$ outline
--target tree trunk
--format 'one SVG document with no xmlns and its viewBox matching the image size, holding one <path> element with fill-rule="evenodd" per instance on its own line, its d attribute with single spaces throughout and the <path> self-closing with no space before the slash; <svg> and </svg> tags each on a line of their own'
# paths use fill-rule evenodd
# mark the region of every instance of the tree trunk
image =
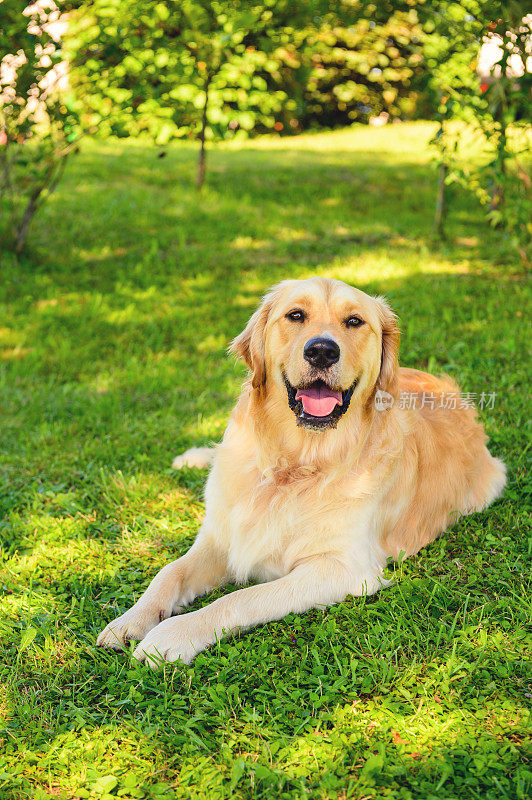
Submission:
<svg viewBox="0 0 532 800">
<path fill-rule="evenodd" d="M 203 110 L 200 136 L 199 134 L 200 148 L 198 162 L 196 189 L 200 191 L 204 183 L 206 167 L 206 159 L 205 138 L 207 123 L 207 115 L 209 95 L 209 89 L 212 78 L 212 74 L 209 74 L 206 79 L 205 86 L 205 100 Z"/>
<path fill-rule="evenodd" d="M 503 114 L 501 114 L 500 129 L 497 145 L 496 156 L 494 162 L 494 180 L 490 192 L 490 211 L 498 211 L 503 215 L 504 191 L 504 186 L 503 184 L 506 173 L 506 161 L 508 157 L 508 136 Z M 504 227 L 505 221 L 501 215 L 501 220 L 494 225 L 494 227 Z"/>
<path fill-rule="evenodd" d="M 9 139 L 6 138 L 4 145 L 0 147 L 0 196 L 4 194 L 6 199 L 5 206 L 7 208 L 13 208 L 13 189 L 11 177 L 11 168 L 12 164 Z M 0 204 L 0 220 L 2 216 L 1 208 L 3 204 Z M 7 217 L 9 212 L 5 216 Z"/>
<path fill-rule="evenodd" d="M 440 239 L 444 239 L 445 237 L 446 202 L 446 195 L 445 191 L 446 187 L 445 180 L 447 173 L 447 165 L 442 161 L 439 168 L 438 184 L 435 219 L 435 225 L 436 233 Z"/>
<path fill-rule="evenodd" d="M 55 189 L 63 173 L 68 155 L 66 152 L 61 158 L 58 164 L 52 164 L 49 169 L 44 180 L 41 185 L 36 187 L 31 195 L 25 210 L 20 224 L 16 232 L 16 238 L 15 251 L 18 255 L 23 247 L 27 234 L 28 228 L 33 218 L 43 201 L 43 192 L 47 189 L 47 196 L 51 195 Z"/>
<path fill-rule="evenodd" d="M 20 254 L 26 238 L 28 227 L 38 207 L 38 200 L 44 188 L 41 186 L 33 193 L 29 200 L 16 235 L 15 253 Z"/>
</svg>

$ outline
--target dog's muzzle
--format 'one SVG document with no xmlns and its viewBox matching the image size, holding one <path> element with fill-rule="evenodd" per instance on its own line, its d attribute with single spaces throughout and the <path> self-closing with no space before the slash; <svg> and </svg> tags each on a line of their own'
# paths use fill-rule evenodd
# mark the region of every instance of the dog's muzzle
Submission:
<svg viewBox="0 0 532 800">
<path fill-rule="evenodd" d="M 323 430 L 336 427 L 338 421 L 348 409 L 353 392 L 356 386 L 356 380 L 348 390 L 330 388 L 324 380 L 318 380 L 296 388 L 283 375 L 288 396 L 288 403 L 296 417 L 298 425 L 314 430 Z"/>
</svg>

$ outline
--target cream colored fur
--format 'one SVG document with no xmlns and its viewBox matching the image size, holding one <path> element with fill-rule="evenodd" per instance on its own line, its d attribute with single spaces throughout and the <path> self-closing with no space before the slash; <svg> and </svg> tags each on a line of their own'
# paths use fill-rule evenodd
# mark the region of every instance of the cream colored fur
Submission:
<svg viewBox="0 0 532 800">
<path fill-rule="evenodd" d="M 373 298 L 338 281 L 319 278 L 281 283 L 271 291 L 231 348 L 251 369 L 222 441 L 215 449 L 195 448 L 174 459 L 174 467 L 212 465 L 205 492 L 206 510 L 203 525 L 190 551 L 160 571 L 134 606 L 104 629 L 97 644 L 120 649 L 129 639 L 141 640 L 133 656 L 154 666 L 164 661 L 191 661 L 197 653 L 230 633 L 343 600 L 348 595 L 372 594 L 384 586 L 383 571 L 387 558 L 413 554 L 443 532 L 460 515 L 483 509 L 503 492 L 506 468 L 486 449 L 486 437 L 471 408 L 438 408 L 441 396 L 459 390 L 451 380 L 398 366 L 399 331 L 393 314 L 383 298 Z M 335 428 L 317 431 L 300 427 L 289 405 L 284 378 L 297 387 L 314 377 L 302 355 L 305 342 L 317 334 L 334 338 L 341 348 L 340 361 L 323 374 L 329 384 L 344 389 L 355 386 L 349 407 Z M 200 610 L 178 616 L 194 598 L 230 581 L 245 583 L 251 580 L 260 582 L 222 597 Z M 401 407 L 400 392 L 415 394 L 419 400 L 415 409 Z M 375 406 L 378 391 L 393 401 L 384 411 Z M 295 308 L 305 313 L 304 322 L 292 322 L 286 315 Z M 420 407 L 425 392 L 437 396 L 435 407 Z M 349 329 L 344 321 L 355 313 L 365 324 Z"/>
</svg>

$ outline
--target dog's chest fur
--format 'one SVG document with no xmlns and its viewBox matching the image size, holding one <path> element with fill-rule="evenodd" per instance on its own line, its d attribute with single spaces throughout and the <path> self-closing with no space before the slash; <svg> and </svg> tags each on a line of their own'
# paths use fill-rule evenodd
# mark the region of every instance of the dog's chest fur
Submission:
<svg viewBox="0 0 532 800">
<path fill-rule="evenodd" d="M 207 487 L 207 507 L 210 512 L 209 526 L 216 530 L 216 539 L 227 551 L 231 578 L 239 582 L 253 579 L 261 581 L 274 579 L 286 574 L 300 561 L 325 553 L 338 553 L 342 558 L 364 563 L 375 558 L 367 541 L 376 541 L 376 536 L 367 536 L 373 527 L 376 514 L 374 477 L 368 473 L 350 473 L 343 469 L 320 470 L 314 467 L 290 467 L 285 465 L 260 473 L 251 460 L 232 462 L 231 493 L 213 475 Z M 226 457 L 223 453 L 220 471 L 227 469 Z M 218 472 L 216 464 L 212 473 Z"/>
</svg>

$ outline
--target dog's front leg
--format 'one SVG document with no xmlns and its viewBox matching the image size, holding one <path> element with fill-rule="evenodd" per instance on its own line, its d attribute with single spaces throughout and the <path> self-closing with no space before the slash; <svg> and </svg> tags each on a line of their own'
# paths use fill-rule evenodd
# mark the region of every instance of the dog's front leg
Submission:
<svg viewBox="0 0 532 800">
<path fill-rule="evenodd" d="M 106 626 L 97 638 L 97 645 L 119 650 L 130 640 L 142 640 L 150 630 L 172 615 L 179 613 L 196 597 L 209 591 L 225 581 L 227 559 L 225 554 L 217 550 L 213 542 L 200 534 L 192 548 L 182 557 L 168 564 L 157 574 L 139 600 L 127 611 Z"/>
<path fill-rule="evenodd" d="M 189 664 L 197 653 L 230 633 L 270 621 L 280 619 L 292 612 L 300 613 L 317 606 L 327 606 L 343 600 L 349 593 L 359 593 L 360 584 L 346 565 L 332 556 L 319 556 L 304 561 L 294 567 L 290 573 L 276 580 L 240 590 L 222 597 L 198 611 L 188 613 L 176 618 L 163 621 L 137 646 L 133 656 L 141 661 L 147 661 L 153 668 L 163 660 L 170 662 L 179 660 Z"/>
</svg>

